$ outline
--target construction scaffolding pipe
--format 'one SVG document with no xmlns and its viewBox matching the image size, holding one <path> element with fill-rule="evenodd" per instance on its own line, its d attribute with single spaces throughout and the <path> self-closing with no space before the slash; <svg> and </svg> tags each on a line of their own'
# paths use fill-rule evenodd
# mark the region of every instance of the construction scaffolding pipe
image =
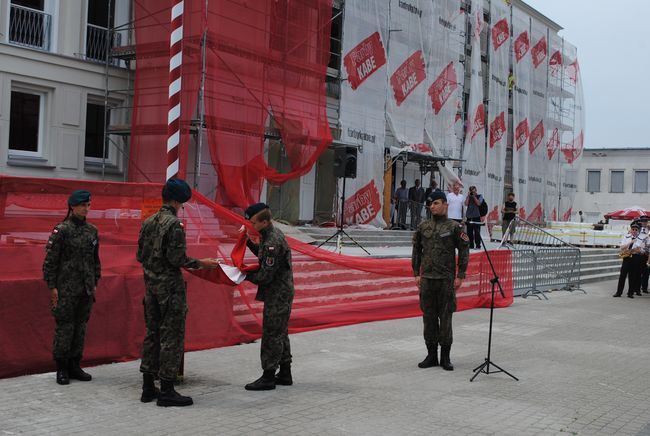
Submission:
<svg viewBox="0 0 650 436">
<path fill-rule="evenodd" d="M 169 78 L 168 111 L 168 120 L 167 161 L 166 180 L 170 179 L 179 175 L 179 157 L 181 101 L 181 77 L 182 55 L 183 23 L 183 18 L 184 0 L 175 0 L 171 12 L 171 27 L 169 57 Z"/>
</svg>

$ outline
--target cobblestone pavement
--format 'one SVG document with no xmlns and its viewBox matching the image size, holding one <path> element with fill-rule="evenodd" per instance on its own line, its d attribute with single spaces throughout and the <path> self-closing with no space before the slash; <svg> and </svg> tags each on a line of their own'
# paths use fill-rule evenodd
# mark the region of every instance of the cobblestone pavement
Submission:
<svg viewBox="0 0 650 436">
<path fill-rule="evenodd" d="M 420 318 L 370 323 L 292 335 L 295 385 L 266 392 L 247 392 L 242 387 L 259 376 L 259 343 L 186 354 L 186 381 L 178 390 L 193 397 L 196 405 L 186 408 L 163 408 L 139 402 L 140 384 L 137 361 L 90 368 L 94 380 L 89 383 L 73 382 L 68 386 L 57 386 L 52 373 L 0 380 L 0 434 L 91 434 L 294 435 L 414 435 L 451 434 L 456 435 L 609 434 L 650 434 L 650 297 L 613 299 L 614 281 L 587 285 L 587 293 L 552 292 L 548 301 L 517 298 L 512 307 L 495 311 L 492 360 L 521 380 L 516 382 L 504 374 L 481 374 L 471 384 L 472 369 L 481 364 L 486 356 L 489 310 L 473 310 L 454 315 L 455 343 L 452 349 L 453 372 L 417 368 L 417 362 L 424 357 Z"/>
</svg>

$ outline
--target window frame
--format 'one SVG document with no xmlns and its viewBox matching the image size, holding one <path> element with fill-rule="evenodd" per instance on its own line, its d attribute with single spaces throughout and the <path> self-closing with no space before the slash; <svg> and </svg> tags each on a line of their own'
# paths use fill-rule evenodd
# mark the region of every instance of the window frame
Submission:
<svg viewBox="0 0 650 436">
<path fill-rule="evenodd" d="M 650 175 L 650 171 L 646 169 L 635 169 L 634 171 L 633 192 L 634 193 L 647 193 L 649 192 L 648 187 L 650 179 L 649 177 Z M 642 191 L 637 190 L 637 173 L 644 173 L 646 174 L 645 189 L 646 190 Z"/>
<path fill-rule="evenodd" d="M 8 159 L 25 157 L 32 158 L 44 158 L 44 140 L 46 113 L 45 115 L 46 105 L 46 99 L 48 95 L 47 91 L 42 91 L 35 89 L 31 89 L 27 87 L 14 85 L 11 88 L 10 92 L 20 92 L 20 93 L 36 95 L 40 97 L 39 102 L 38 130 L 37 135 L 37 150 L 35 151 L 16 150 L 11 148 L 10 137 L 7 146 Z M 9 133 L 11 130 L 11 110 L 9 110 Z"/>
<path fill-rule="evenodd" d="M 610 170 L 610 174 L 609 193 L 625 193 L 625 180 L 624 182 L 625 174 L 625 170 L 621 169 L 613 169 Z M 619 191 L 614 191 L 613 181 L 614 177 L 614 173 L 620 173 L 622 174 L 621 185 L 621 190 Z"/>
<path fill-rule="evenodd" d="M 591 169 L 587 169 L 586 180 L 586 192 L 593 193 L 597 192 L 601 192 L 602 180 L 602 170 Z M 591 190 L 590 188 L 589 177 L 590 173 L 597 173 L 598 175 L 598 189 L 596 190 Z"/>
<path fill-rule="evenodd" d="M 93 105 L 103 107 L 105 112 L 106 107 L 103 101 L 101 102 L 89 96 L 86 100 L 85 110 L 84 135 L 83 154 L 84 162 L 93 163 L 100 163 L 104 162 L 111 163 L 113 162 L 111 158 L 112 154 L 110 150 L 110 143 L 106 148 L 106 152 L 107 156 L 105 158 L 89 156 L 86 155 L 86 139 L 88 116 L 88 105 Z M 109 125 L 113 111 L 112 112 L 110 102 L 109 104 Z M 106 129 L 106 125 L 103 126 L 104 132 Z M 101 136 L 105 136 L 105 133 Z"/>
</svg>

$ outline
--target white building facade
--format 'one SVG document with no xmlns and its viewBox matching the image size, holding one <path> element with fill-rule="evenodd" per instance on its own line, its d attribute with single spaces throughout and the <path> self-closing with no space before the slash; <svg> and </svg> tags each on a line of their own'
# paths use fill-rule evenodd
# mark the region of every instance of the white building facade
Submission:
<svg viewBox="0 0 650 436">
<path fill-rule="evenodd" d="M 127 98 L 131 71 L 118 63 L 106 66 L 107 40 L 106 29 L 115 23 L 128 22 L 131 15 L 131 0 L 0 0 L 0 173 L 19 176 L 88 179 L 125 180 L 126 144 L 115 141 L 104 146 L 105 102 L 108 101 L 109 124 L 127 123 Z M 111 93 L 106 99 L 105 89 L 117 89 L 125 91 Z M 128 38 L 127 32 L 115 35 L 116 39 Z"/>
<path fill-rule="evenodd" d="M 650 147 L 646 148 L 609 148 L 585 149 L 578 168 L 578 189 L 573 210 L 572 221 L 578 221 L 578 211 L 582 211 L 586 222 L 599 222 L 606 213 L 632 206 L 640 206 L 650 211 L 649 175 L 650 171 Z"/>
</svg>

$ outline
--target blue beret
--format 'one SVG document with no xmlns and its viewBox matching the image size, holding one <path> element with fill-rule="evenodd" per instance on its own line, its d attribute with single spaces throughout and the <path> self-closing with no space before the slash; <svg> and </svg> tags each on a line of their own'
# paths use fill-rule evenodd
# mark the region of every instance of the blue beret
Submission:
<svg viewBox="0 0 650 436">
<path fill-rule="evenodd" d="M 439 199 L 446 203 L 447 202 L 447 198 L 444 192 L 440 191 L 441 190 L 437 190 L 430 193 L 427 199 L 428 201 L 433 202 Z"/>
<path fill-rule="evenodd" d="M 68 202 L 68 206 L 76 206 L 80 204 L 85 202 L 89 202 L 91 197 L 91 192 L 84 190 L 76 190 L 69 195 Z"/>
<path fill-rule="evenodd" d="M 265 209 L 269 209 L 269 206 L 264 203 L 259 202 L 248 207 L 245 211 L 245 217 L 246 219 L 250 219 L 255 215 Z"/>
<path fill-rule="evenodd" d="M 162 196 L 164 200 L 174 200 L 180 203 L 185 203 L 191 198 L 192 194 L 191 188 L 189 186 L 183 179 L 172 178 L 167 181 L 163 188 L 162 192 Z"/>
</svg>

